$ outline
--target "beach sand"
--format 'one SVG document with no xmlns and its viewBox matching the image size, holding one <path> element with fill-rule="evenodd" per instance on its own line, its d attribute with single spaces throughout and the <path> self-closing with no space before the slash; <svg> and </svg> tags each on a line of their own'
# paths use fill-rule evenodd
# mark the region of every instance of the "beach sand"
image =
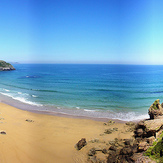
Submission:
<svg viewBox="0 0 163 163">
<path fill-rule="evenodd" d="M 0 103 L 0 131 L 6 132 L 6 134 L 0 134 L 0 163 L 12 163 L 10 162 L 18 163 L 20 162 L 23 163 L 71 163 L 75 162 L 78 163 L 87 162 L 87 154 L 91 147 L 95 147 L 108 148 L 108 142 L 117 138 L 122 139 L 126 138 L 130 138 L 133 134 L 132 132 L 126 132 L 128 126 L 123 123 L 116 122 L 110 126 L 104 124 L 104 122 L 89 119 L 61 117 L 57 116 L 49 115 L 34 113 L 18 109 L 3 103 Z M 86 138 L 87 145 L 78 151 L 74 146 L 82 138 Z M 118 131 L 116 131 L 111 134 L 104 134 L 104 131 L 109 128 L 114 128 L 118 128 Z M 99 157 L 106 157 L 105 155 L 99 154 Z"/>
</svg>

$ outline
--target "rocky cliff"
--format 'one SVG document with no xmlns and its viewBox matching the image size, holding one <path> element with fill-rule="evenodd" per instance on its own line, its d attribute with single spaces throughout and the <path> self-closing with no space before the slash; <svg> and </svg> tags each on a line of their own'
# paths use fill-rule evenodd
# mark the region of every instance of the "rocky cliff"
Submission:
<svg viewBox="0 0 163 163">
<path fill-rule="evenodd" d="M 0 71 L 6 71 L 15 70 L 15 69 L 11 64 L 4 61 L 0 60 Z"/>
</svg>

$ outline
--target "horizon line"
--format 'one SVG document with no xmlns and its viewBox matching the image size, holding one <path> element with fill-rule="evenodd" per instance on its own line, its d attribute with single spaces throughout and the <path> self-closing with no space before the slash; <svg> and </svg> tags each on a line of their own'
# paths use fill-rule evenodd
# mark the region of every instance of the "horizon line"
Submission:
<svg viewBox="0 0 163 163">
<path fill-rule="evenodd" d="M 145 63 L 147 64 L 143 63 L 145 64 L 130 63 L 67 63 L 69 62 L 65 63 L 61 62 L 62 63 L 53 62 L 55 63 L 49 62 L 10 62 L 8 63 L 17 64 L 63 64 L 67 65 L 65 64 L 70 65 L 70 64 L 73 65 L 143 65 L 141 66 L 146 65 L 150 65 L 148 66 L 152 65 L 150 66 L 154 65 L 159 66 L 163 66 L 163 64 L 155 64 Z"/>
</svg>

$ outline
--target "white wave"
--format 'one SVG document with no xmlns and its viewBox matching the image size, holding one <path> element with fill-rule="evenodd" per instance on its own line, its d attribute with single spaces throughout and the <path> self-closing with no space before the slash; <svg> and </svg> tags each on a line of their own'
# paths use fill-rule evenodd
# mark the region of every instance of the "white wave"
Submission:
<svg viewBox="0 0 163 163">
<path fill-rule="evenodd" d="M 116 113 L 112 115 L 114 117 L 111 119 L 116 119 L 124 121 L 132 121 L 141 120 L 149 118 L 149 116 L 150 115 L 146 114 L 139 115 L 134 112 L 129 112 L 127 113 Z"/>
<path fill-rule="evenodd" d="M 22 94 L 22 92 L 18 92 L 18 94 Z"/>
<path fill-rule="evenodd" d="M 13 95 L 5 93 L 0 92 L 1 94 L 12 98 L 13 99 L 27 104 L 37 106 L 43 106 L 43 105 L 30 101 L 23 97 L 14 97 Z"/>
<path fill-rule="evenodd" d="M 33 97 L 37 97 L 39 96 L 33 95 L 31 96 Z"/>
<path fill-rule="evenodd" d="M 80 107 L 76 107 L 76 109 L 80 109 Z"/>
<path fill-rule="evenodd" d="M 9 92 L 10 92 L 10 90 L 4 89 L 3 88 L 4 91 Z"/>
<path fill-rule="evenodd" d="M 84 109 L 84 111 L 89 112 L 95 112 L 97 110 L 94 110 Z"/>
</svg>

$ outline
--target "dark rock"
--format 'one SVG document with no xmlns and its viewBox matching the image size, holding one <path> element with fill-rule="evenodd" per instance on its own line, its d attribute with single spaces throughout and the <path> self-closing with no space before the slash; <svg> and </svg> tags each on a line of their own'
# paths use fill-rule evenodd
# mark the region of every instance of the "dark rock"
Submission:
<svg viewBox="0 0 163 163">
<path fill-rule="evenodd" d="M 88 155 L 89 156 L 93 156 L 97 153 L 96 152 L 95 148 L 93 148 L 89 150 Z"/>
<path fill-rule="evenodd" d="M 77 150 L 79 150 L 84 147 L 87 143 L 85 138 L 83 138 L 76 144 L 75 148 L 76 146 Z"/>
<path fill-rule="evenodd" d="M 100 147 L 96 148 L 95 147 L 95 151 L 102 151 L 102 148 Z"/>
<path fill-rule="evenodd" d="M 104 148 L 102 151 L 102 153 L 107 154 L 107 150 Z"/>
<path fill-rule="evenodd" d="M 97 163 L 97 161 L 96 156 L 91 156 L 87 159 L 92 163 Z"/>
<path fill-rule="evenodd" d="M 0 131 L 0 135 L 1 134 L 5 135 L 7 133 L 4 131 Z"/>
<path fill-rule="evenodd" d="M 134 144 L 131 148 L 134 154 L 135 153 L 138 151 L 138 145 L 136 144 Z"/>
<path fill-rule="evenodd" d="M 113 145 L 111 146 L 110 146 L 109 150 L 111 150 L 116 151 L 118 149 Z"/>
<path fill-rule="evenodd" d="M 33 120 L 27 119 L 24 121 L 31 122 L 35 122 Z"/>
<path fill-rule="evenodd" d="M 133 139 L 124 139 L 124 144 L 127 145 L 133 145 Z"/>
<path fill-rule="evenodd" d="M 131 156 L 133 154 L 133 150 L 132 150 L 131 146 L 127 147 L 123 147 L 120 152 L 121 155 L 126 155 Z"/>
<path fill-rule="evenodd" d="M 106 134 L 110 134 L 114 131 L 111 129 L 106 129 L 104 133 Z"/>
<path fill-rule="evenodd" d="M 115 151 L 110 151 L 108 156 L 107 159 L 107 163 L 116 163 L 117 159 L 117 155 Z"/>
</svg>

